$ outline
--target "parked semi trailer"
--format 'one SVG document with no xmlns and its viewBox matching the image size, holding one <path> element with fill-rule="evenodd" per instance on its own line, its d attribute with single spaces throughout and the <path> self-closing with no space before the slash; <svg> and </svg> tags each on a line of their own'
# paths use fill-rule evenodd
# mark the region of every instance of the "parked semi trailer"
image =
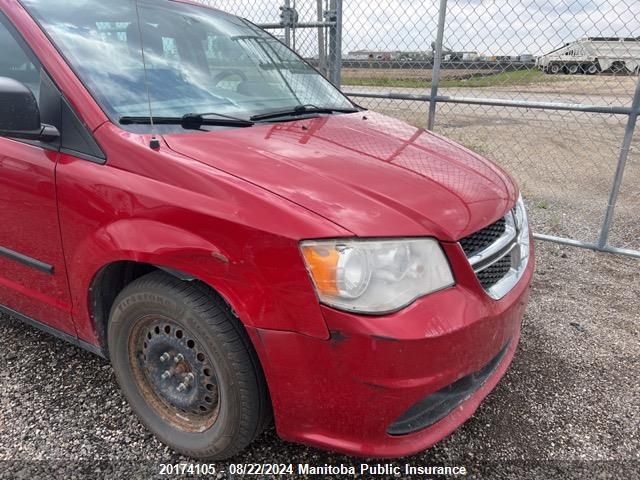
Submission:
<svg viewBox="0 0 640 480">
<path fill-rule="evenodd" d="M 617 73 L 637 73 L 640 66 L 640 37 L 632 38 L 604 37 L 590 37 L 575 41 L 538 58 L 536 64 L 539 68 L 548 73 L 556 74 L 560 73 L 577 74 L 593 74 L 607 71 Z"/>
</svg>

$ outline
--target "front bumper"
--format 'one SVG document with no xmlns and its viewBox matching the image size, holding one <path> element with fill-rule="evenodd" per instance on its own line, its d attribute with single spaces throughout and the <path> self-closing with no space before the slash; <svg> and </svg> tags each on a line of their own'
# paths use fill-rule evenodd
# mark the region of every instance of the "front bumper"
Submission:
<svg viewBox="0 0 640 480">
<path fill-rule="evenodd" d="M 249 333 L 260 356 L 270 389 L 278 434 L 284 439 L 355 455 L 371 457 L 401 457 L 424 450 L 448 435 L 468 419 L 505 373 L 516 351 L 534 263 L 532 258 L 519 283 L 498 302 L 485 293 L 467 264 L 454 287 L 426 296 L 400 312 L 382 317 L 355 315 L 323 307 L 323 313 L 331 335 L 330 340 L 322 340 L 291 332 L 248 328 Z M 397 434 L 392 426 L 407 417 L 407 413 L 435 393 L 441 394 L 457 382 L 464 385 L 465 377 L 477 379 L 483 370 L 487 374 L 458 398 L 452 408 L 435 417 L 435 422 L 410 433 Z"/>
</svg>

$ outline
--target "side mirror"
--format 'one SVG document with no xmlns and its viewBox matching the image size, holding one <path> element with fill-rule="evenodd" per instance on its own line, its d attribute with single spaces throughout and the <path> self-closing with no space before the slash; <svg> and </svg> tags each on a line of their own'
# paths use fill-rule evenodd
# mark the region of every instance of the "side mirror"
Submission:
<svg viewBox="0 0 640 480">
<path fill-rule="evenodd" d="M 41 124 L 40 113 L 36 99 L 30 89 L 19 81 L 5 77 L 0 77 L 0 136 L 31 140 L 37 140 L 46 142 L 54 140 L 59 137 L 59 132 L 54 126 Z"/>
</svg>

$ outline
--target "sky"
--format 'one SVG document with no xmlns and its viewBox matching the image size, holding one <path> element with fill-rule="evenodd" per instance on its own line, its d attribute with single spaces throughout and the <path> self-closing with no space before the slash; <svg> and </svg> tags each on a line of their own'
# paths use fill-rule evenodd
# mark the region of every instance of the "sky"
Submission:
<svg viewBox="0 0 640 480">
<path fill-rule="evenodd" d="M 640 0 L 448 0 L 444 46 L 457 51 L 473 51 L 487 55 L 543 54 L 581 37 L 592 36 L 640 37 Z M 344 0 L 343 53 L 355 50 L 429 50 L 436 37 L 439 6 L 440 0 Z M 247 18 L 257 23 L 278 22 L 282 0 L 200 0 L 215 7 Z M 317 35 L 315 30 L 299 30 L 296 36 L 298 48 L 304 56 L 317 52 Z M 317 0 L 290 0 L 295 5 L 301 21 L 316 20 Z"/>
</svg>

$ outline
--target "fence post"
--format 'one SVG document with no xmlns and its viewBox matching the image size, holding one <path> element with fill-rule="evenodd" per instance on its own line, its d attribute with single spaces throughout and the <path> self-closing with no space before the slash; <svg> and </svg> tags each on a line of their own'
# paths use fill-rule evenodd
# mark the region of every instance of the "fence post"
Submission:
<svg viewBox="0 0 640 480">
<path fill-rule="evenodd" d="M 635 130 L 638 116 L 640 113 L 640 77 L 637 82 L 636 88 L 626 129 L 620 152 L 620 154 L 609 197 L 604 220 L 602 226 L 598 243 L 598 247 L 602 249 L 608 244 L 608 239 L 616 205 L 629 153 Z"/>
<path fill-rule="evenodd" d="M 440 76 L 440 71 L 442 58 L 444 33 L 446 18 L 447 0 L 440 0 L 437 36 L 435 44 L 433 63 L 431 91 L 427 124 L 427 130 L 433 130 L 435 118 L 436 106 L 436 99 L 438 91 Z"/>
<path fill-rule="evenodd" d="M 330 27 L 330 32 L 329 46 L 330 50 L 329 67 L 330 72 L 329 79 L 335 86 L 339 88 L 341 83 L 342 53 L 342 14 L 343 8 L 342 0 L 331 0 L 330 5 L 329 20 L 335 24 Z"/>
<path fill-rule="evenodd" d="M 284 5 L 282 9 L 284 17 L 285 23 L 284 33 L 285 37 L 285 44 L 291 48 L 291 7 L 290 0 L 284 0 Z"/>
</svg>

